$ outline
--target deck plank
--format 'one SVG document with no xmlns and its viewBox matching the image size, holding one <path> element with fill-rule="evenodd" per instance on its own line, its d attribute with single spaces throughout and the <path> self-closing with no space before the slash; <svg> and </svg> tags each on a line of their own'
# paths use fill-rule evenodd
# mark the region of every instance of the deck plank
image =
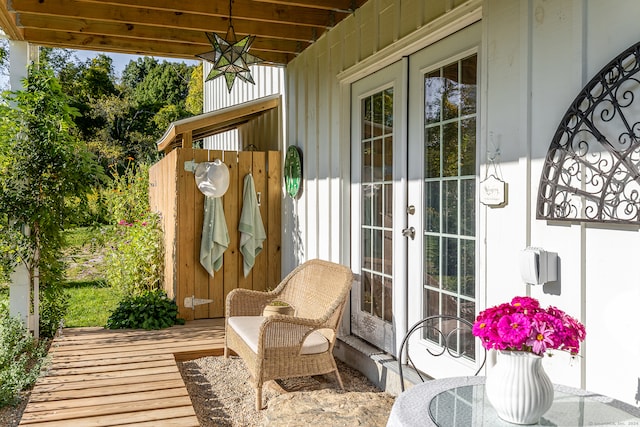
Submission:
<svg viewBox="0 0 640 427">
<path fill-rule="evenodd" d="M 43 402 L 70 399 L 81 397 L 93 397 L 106 396 L 114 394 L 121 394 L 130 393 L 132 384 L 120 385 L 96 387 L 85 387 L 76 389 L 48 391 L 44 390 L 34 390 L 30 397 L 30 403 Z M 181 379 L 136 383 L 136 391 L 141 392 L 155 390 L 169 389 L 183 386 Z"/>
<path fill-rule="evenodd" d="M 99 328 L 86 328 L 66 329 L 53 341 L 50 353 L 51 360 L 48 371 L 37 380 L 19 426 L 35 427 L 80 426 L 171 426 L 182 427 L 199 425 L 189 396 L 176 364 L 176 360 L 187 360 L 205 355 L 222 355 L 224 340 L 224 319 L 207 319 L 189 322 L 185 325 L 157 331 L 119 330 L 112 331 Z"/>
</svg>

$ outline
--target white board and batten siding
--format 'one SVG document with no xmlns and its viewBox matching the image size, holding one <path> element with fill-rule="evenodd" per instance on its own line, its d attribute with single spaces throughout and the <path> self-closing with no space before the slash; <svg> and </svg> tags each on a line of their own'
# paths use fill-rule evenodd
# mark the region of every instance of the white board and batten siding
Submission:
<svg viewBox="0 0 640 427">
<path fill-rule="evenodd" d="M 252 76 L 256 84 L 246 83 L 237 78 L 230 92 L 228 91 L 225 80 L 221 77 L 204 83 L 204 101 L 203 112 L 205 113 L 275 94 L 284 94 L 285 83 L 284 78 L 285 72 L 283 67 L 263 66 L 258 65 L 250 67 Z M 254 139 L 265 133 L 271 133 L 275 128 L 279 130 L 280 135 L 277 141 L 283 141 L 282 130 L 283 119 L 281 112 L 274 111 L 264 115 L 245 126 L 241 126 L 236 130 L 229 131 L 206 138 L 204 142 L 204 148 L 231 151 L 240 151 L 245 147 L 261 145 Z M 213 66 L 208 62 L 203 60 L 203 77 L 205 80 Z M 268 150 L 281 150 L 283 148 L 271 145 Z"/>
<path fill-rule="evenodd" d="M 303 186 L 298 200 L 285 199 L 283 206 L 283 275 L 303 260 L 318 257 L 348 264 L 350 247 L 349 226 L 350 159 L 349 148 L 350 105 L 349 84 L 394 61 L 397 55 L 408 55 L 453 32 L 466 16 L 473 16 L 479 6 L 483 29 L 479 55 L 480 89 L 479 180 L 485 178 L 486 154 L 500 148 L 499 166 L 502 177 L 509 185 L 508 204 L 502 208 L 477 207 L 480 217 L 479 293 L 480 308 L 508 300 L 515 295 L 533 295 L 545 305 L 556 305 L 583 321 L 588 329 L 583 356 L 571 368 L 565 356 L 544 359 L 553 382 L 586 388 L 636 405 L 640 375 L 640 335 L 635 332 L 640 294 L 640 279 L 635 269 L 640 237 L 637 227 L 554 224 L 535 219 L 535 207 L 540 173 L 551 139 L 562 116 L 582 87 L 611 59 L 640 39 L 640 29 L 635 22 L 640 14 L 640 3 L 634 0 L 597 1 L 581 0 L 529 0 L 439 1 L 371 0 L 321 38 L 287 66 L 286 145 L 297 145 L 303 152 Z M 519 251 L 528 245 L 539 246 L 560 254 L 560 281 L 552 285 L 533 287 L 522 283 L 516 261 Z"/>
<path fill-rule="evenodd" d="M 287 66 L 282 88 L 285 93 L 284 146 L 297 145 L 303 152 L 303 180 L 301 193 L 296 200 L 286 197 L 283 203 L 282 275 L 304 260 L 318 257 L 349 265 L 350 242 L 350 84 L 395 61 L 445 37 L 473 21 L 482 20 L 482 38 L 479 42 L 480 110 L 478 180 L 486 177 L 487 153 L 500 149 L 499 170 L 508 187 L 508 204 L 503 208 L 490 208 L 477 204 L 479 217 L 478 241 L 481 245 L 478 259 L 479 309 L 505 301 L 516 295 L 533 295 L 544 304 L 560 307 L 587 325 L 583 356 L 570 367 L 566 357 L 546 358 L 544 363 L 554 382 L 581 387 L 636 405 L 640 376 L 640 334 L 635 333 L 640 295 L 640 279 L 636 269 L 640 234 L 637 227 L 551 223 L 535 219 L 538 183 L 545 156 L 560 119 L 583 86 L 608 62 L 640 39 L 640 28 L 636 22 L 640 12 L 640 3 L 635 0 L 470 0 L 466 1 L 371 0 L 320 38 Z M 520 250 L 530 245 L 557 252 L 560 258 L 559 282 L 535 287 L 523 284 L 516 262 Z M 245 85 L 238 83 L 234 90 L 247 90 Z M 207 91 L 206 99 L 217 98 Z"/>
<path fill-rule="evenodd" d="M 480 2 L 405 0 L 370 0 L 313 44 L 289 64 L 286 71 L 287 91 L 287 145 L 297 145 L 303 152 L 303 188 L 297 200 L 287 199 L 283 205 L 283 273 L 292 269 L 302 261 L 318 257 L 349 265 L 350 259 L 350 219 L 349 215 L 350 189 L 350 83 L 382 67 L 400 59 L 407 46 L 397 52 L 388 52 L 395 43 L 419 29 L 450 20 L 446 13 L 462 5 L 464 11 L 455 13 L 458 18 L 479 7 Z M 346 70 L 356 70 L 345 77 Z"/>
<path fill-rule="evenodd" d="M 542 305 L 556 305 L 586 323 L 587 332 L 582 356 L 570 369 L 566 357 L 545 358 L 545 365 L 553 381 L 585 388 L 637 405 L 640 376 L 640 334 L 632 331 L 638 323 L 637 308 L 640 303 L 640 281 L 637 269 L 637 249 L 640 245 L 639 227 L 550 223 L 535 218 L 539 178 L 551 140 L 562 117 L 579 92 L 598 71 L 624 50 L 640 40 L 640 28 L 635 23 L 640 13 L 640 3 L 634 0 L 596 1 L 491 1 L 485 2 L 483 13 L 484 75 L 483 129 L 484 153 L 499 146 L 502 177 L 509 183 L 509 205 L 504 209 L 482 209 L 485 243 L 482 251 L 487 305 L 498 304 L 516 292 L 540 298 Z M 560 260 L 560 282 L 543 286 L 527 287 L 519 279 L 516 255 L 524 246 L 538 246 L 558 253 Z"/>
</svg>

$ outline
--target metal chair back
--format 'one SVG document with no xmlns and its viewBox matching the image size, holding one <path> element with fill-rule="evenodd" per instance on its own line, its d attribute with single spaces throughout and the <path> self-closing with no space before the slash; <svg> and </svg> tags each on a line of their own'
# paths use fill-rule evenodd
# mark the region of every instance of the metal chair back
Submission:
<svg viewBox="0 0 640 427">
<path fill-rule="evenodd" d="M 439 350 L 435 351 L 427 345 L 426 351 L 433 356 L 436 357 L 446 354 L 456 359 L 465 357 L 474 360 L 476 355 L 476 345 L 480 345 L 473 335 L 473 324 L 469 321 L 459 316 L 447 315 L 434 315 L 425 318 L 415 323 L 406 334 L 401 344 L 398 355 L 398 367 L 400 378 L 401 390 L 404 391 L 404 381 L 402 357 L 406 349 L 407 357 L 407 365 L 412 367 L 417 373 L 420 379 L 424 382 L 425 380 L 422 373 L 417 369 L 410 356 L 409 351 L 409 347 L 410 337 L 418 331 L 424 331 L 429 341 L 434 341 Z M 474 375 L 478 375 L 484 366 L 486 361 L 486 349 L 482 348 L 482 362 Z"/>
</svg>

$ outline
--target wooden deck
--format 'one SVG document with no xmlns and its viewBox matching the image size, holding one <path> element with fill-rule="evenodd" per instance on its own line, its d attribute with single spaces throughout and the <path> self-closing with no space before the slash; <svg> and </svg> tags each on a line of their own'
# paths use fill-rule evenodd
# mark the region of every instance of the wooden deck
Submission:
<svg viewBox="0 0 640 427">
<path fill-rule="evenodd" d="M 224 319 L 193 320 L 182 326 L 178 326 L 158 331 L 124 330 L 106 330 L 102 328 L 84 328 L 64 329 L 61 335 L 55 339 L 50 350 L 50 367 L 46 375 L 37 380 L 19 426 L 31 427 L 78 426 L 199 426 L 192 404 L 177 366 L 175 362 L 222 354 L 224 337 Z"/>
</svg>

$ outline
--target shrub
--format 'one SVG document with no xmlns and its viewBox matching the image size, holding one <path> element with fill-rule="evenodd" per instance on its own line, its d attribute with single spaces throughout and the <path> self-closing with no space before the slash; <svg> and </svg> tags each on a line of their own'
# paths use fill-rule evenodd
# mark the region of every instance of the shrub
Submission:
<svg viewBox="0 0 640 427">
<path fill-rule="evenodd" d="M 159 227 L 157 215 L 147 214 L 143 219 L 130 222 L 121 221 L 116 227 L 112 241 L 107 250 L 105 272 L 108 283 L 123 296 L 136 296 L 144 292 L 162 288 L 164 268 L 164 255 L 161 231 Z"/>
<path fill-rule="evenodd" d="M 131 223 L 147 215 L 149 211 L 148 190 L 149 185 L 148 166 L 143 164 L 137 164 L 129 157 L 129 162 L 121 174 L 115 165 L 111 167 L 111 171 L 113 178 L 108 187 L 103 194 L 108 215 L 112 224 L 116 224 L 122 222 Z"/>
<path fill-rule="evenodd" d="M 55 336 L 57 330 L 62 326 L 62 322 L 67 312 L 69 305 L 69 296 L 64 290 L 60 283 L 56 283 L 40 289 L 40 312 L 39 325 L 41 337 L 52 338 Z"/>
<path fill-rule="evenodd" d="M 67 207 L 72 213 L 70 216 L 70 227 L 83 227 L 109 223 L 109 217 L 102 189 L 96 187 L 86 194 L 86 198 L 82 198 L 75 196 L 67 197 L 65 200 Z"/>
<path fill-rule="evenodd" d="M 70 104 L 70 98 L 62 92 L 62 88 L 52 69 L 43 64 L 39 66 L 30 66 L 24 90 L 15 92 L 3 92 L 0 104 L 0 221 L 3 225 L 0 247 L 3 254 L 0 260 L 0 273 L 4 281 L 18 262 L 22 262 L 28 272 L 31 287 L 37 276 L 43 297 L 43 306 L 53 310 L 45 316 L 44 330 L 50 332 L 58 328 L 60 311 L 65 307 L 57 299 L 55 286 L 61 282 L 64 270 L 61 260 L 62 238 L 62 229 L 72 223 L 73 211 L 66 201 L 76 197 L 78 206 L 85 206 L 87 193 L 103 179 L 104 172 L 88 150 L 85 143 L 78 138 L 74 120 L 78 113 Z"/>
<path fill-rule="evenodd" d="M 17 404 L 20 399 L 20 392 L 29 388 L 34 384 L 45 361 L 47 341 L 43 340 L 38 343 L 34 338 L 29 335 L 19 318 L 11 317 L 6 304 L 0 303 L 0 407 Z"/>
<path fill-rule="evenodd" d="M 178 312 L 178 308 L 175 302 L 167 297 L 166 293 L 162 290 L 145 291 L 142 295 L 126 297 L 121 301 L 108 320 L 106 327 L 110 329 L 130 328 L 137 329 L 160 329 L 172 326 L 176 324 L 184 324 L 184 319 L 177 318 Z"/>
</svg>

